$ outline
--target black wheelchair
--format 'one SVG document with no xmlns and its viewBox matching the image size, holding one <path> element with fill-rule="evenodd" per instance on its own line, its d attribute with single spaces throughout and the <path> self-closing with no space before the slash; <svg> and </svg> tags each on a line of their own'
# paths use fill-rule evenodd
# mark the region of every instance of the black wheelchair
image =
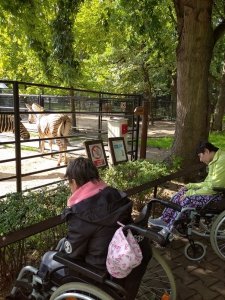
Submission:
<svg viewBox="0 0 225 300">
<path fill-rule="evenodd" d="M 26 266 L 21 270 L 9 295 L 6 299 L 55 300 L 114 300 L 128 300 L 126 291 L 123 287 L 114 281 L 106 271 L 101 271 L 81 261 L 76 261 L 69 258 L 61 252 L 59 250 L 52 258 L 62 265 L 47 274 L 44 279 L 40 274 L 40 270 L 32 266 Z M 150 261 L 140 286 L 138 294 L 136 298 L 141 300 L 148 299 L 163 299 L 176 300 L 176 290 L 175 281 L 169 267 L 165 261 L 155 249 L 152 249 L 153 255 Z M 124 226 L 124 230 L 130 229 L 136 234 L 149 238 L 150 244 L 154 241 L 160 245 L 165 245 L 165 239 L 154 230 L 149 229 L 147 226 L 143 226 L 148 220 L 150 211 L 147 204 L 137 219 L 136 223 Z M 59 272 L 64 269 L 63 276 Z"/>
<path fill-rule="evenodd" d="M 198 207 L 194 208 L 190 207 L 182 207 L 174 203 L 158 199 L 153 199 L 149 203 L 148 209 L 153 211 L 153 207 L 158 204 L 164 207 L 168 207 L 173 209 L 179 212 L 172 227 L 168 236 L 165 242 L 165 245 L 172 241 L 175 235 L 180 235 L 187 238 L 188 242 L 184 249 L 184 253 L 187 258 L 191 260 L 199 261 L 205 256 L 206 252 L 206 246 L 201 242 L 194 240 L 194 235 L 210 239 L 211 246 L 215 252 L 221 259 L 225 260 L 225 188 L 214 188 L 214 190 L 222 195 L 222 200 L 217 202 L 213 201 L 213 199 L 206 205 L 203 207 Z M 158 231 L 162 229 L 162 227 L 157 229 L 154 225 L 149 227 Z"/>
</svg>

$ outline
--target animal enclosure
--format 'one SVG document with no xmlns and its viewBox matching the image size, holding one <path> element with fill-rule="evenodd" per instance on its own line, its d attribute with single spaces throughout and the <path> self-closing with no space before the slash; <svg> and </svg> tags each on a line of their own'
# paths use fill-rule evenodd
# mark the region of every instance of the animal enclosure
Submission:
<svg viewBox="0 0 225 300">
<path fill-rule="evenodd" d="M 127 138 L 129 159 L 137 159 L 138 153 L 139 125 L 140 117 L 133 114 L 134 108 L 141 105 L 142 97 L 139 95 L 114 94 L 65 88 L 52 86 L 37 85 L 28 83 L 11 82 L 7 82 L 7 86 L 11 87 L 12 93 L 5 95 L 0 93 L 0 114 L 12 114 L 17 122 L 21 122 L 27 129 L 30 134 L 30 140 L 21 140 L 19 127 L 15 126 L 15 133 L 0 133 L 0 197 L 4 197 L 6 193 L 23 191 L 57 183 L 62 181 L 66 165 L 63 163 L 59 166 L 57 160 L 60 154 L 66 154 L 69 159 L 82 155 L 86 155 L 84 141 L 96 139 L 102 139 L 106 152 L 108 151 L 108 121 L 114 117 L 121 118 L 126 118 L 128 123 Z M 71 129 L 62 137 L 68 141 L 67 148 L 59 148 L 56 143 L 57 135 L 47 136 L 41 135 L 38 131 L 37 124 L 31 124 L 28 122 L 29 112 L 25 106 L 35 104 L 44 108 L 44 115 L 64 115 L 71 120 Z M 45 148 L 44 153 L 39 153 L 39 144 L 45 142 Z M 35 115 L 42 115 L 43 111 L 36 111 Z M 25 90 L 32 90 L 32 94 L 24 93 Z M 52 143 L 53 158 L 50 149 Z"/>
</svg>

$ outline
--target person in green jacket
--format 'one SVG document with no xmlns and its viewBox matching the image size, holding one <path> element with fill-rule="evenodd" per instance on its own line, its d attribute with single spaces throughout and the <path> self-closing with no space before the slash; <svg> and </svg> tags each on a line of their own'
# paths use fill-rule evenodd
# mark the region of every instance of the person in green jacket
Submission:
<svg viewBox="0 0 225 300">
<path fill-rule="evenodd" d="M 215 201 L 219 201 L 222 199 L 221 195 L 214 191 L 213 188 L 218 187 L 225 187 L 225 151 L 218 148 L 209 142 L 205 142 L 200 144 L 197 151 L 200 161 L 208 165 L 208 174 L 203 182 L 195 183 L 190 183 L 181 189 L 172 197 L 171 202 L 178 204 L 182 207 L 202 207 L 212 200 Z M 164 236 L 168 234 L 177 216 L 178 212 L 173 210 L 172 208 L 165 208 L 161 217 L 156 219 L 149 219 L 149 225 L 154 226 L 162 227 L 163 229 L 159 232 Z"/>
</svg>

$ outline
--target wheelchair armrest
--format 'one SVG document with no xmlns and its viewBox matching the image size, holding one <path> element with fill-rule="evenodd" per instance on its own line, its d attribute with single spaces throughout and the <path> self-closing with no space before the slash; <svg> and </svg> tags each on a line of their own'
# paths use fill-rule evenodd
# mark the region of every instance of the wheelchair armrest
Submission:
<svg viewBox="0 0 225 300">
<path fill-rule="evenodd" d="M 142 226 L 146 226 L 148 222 L 148 218 L 149 218 L 152 208 L 152 206 L 154 203 L 158 203 L 166 207 L 168 207 L 180 212 L 182 208 L 181 206 L 172 202 L 167 201 L 159 199 L 155 199 L 150 200 L 144 207 L 137 218 L 135 219 L 134 223 Z"/>
<path fill-rule="evenodd" d="M 88 278 L 93 279 L 98 282 L 102 284 L 105 280 L 107 276 L 107 272 L 96 268 L 93 266 L 87 264 L 87 263 L 77 260 L 75 260 L 69 257 L 61 252 L 57 252 L 54 256 L 53 259 L 58 262 L 68 267 L 69 269 L 88 277 Z"/>
<path fill-rule="evenodd" d="M 152 204 L 154 203 L 158 203 L 166 207 L 168 207 L 180 212 L 182 209 L 182 207 L 181 206 L 170 201 L 167 201 L 159 199 L 153 199 L 149 202 L 152 202 Z"/>
<path fill-rule="evenodd" d="M 157 232 L 153 230 L 148 228 L 144 228 L 134 224 L 128 224 L 123 227 L 123 231 L 124 230 L 130 229 L 133 230 L 137 233 L 147 238 L 151 241 L 154 241 L 158 243 L 159 245 L 164 246 L 166 243 L 166 238 L 162 236 L 163 235 L 157 233 Z"/>
<path fill-rule="evenodd" d="M 217 192 L 224 193 L 225 195 L 225 187 L 213 187 L 213 190 Z"/>
</svg>

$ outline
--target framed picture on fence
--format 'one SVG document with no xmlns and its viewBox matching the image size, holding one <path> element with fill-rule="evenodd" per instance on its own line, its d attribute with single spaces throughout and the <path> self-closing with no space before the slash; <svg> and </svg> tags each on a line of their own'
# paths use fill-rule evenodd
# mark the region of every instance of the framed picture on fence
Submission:
<svg viewBox="0 0 225 300">
<path fill-rule="evenodd" d="M 85 141 L 84 144 L 88 158 L 90 158 L 97 168 L 101 168 L 109 166 L 108 165 L 108 163 L 104 147 L 103 142 L 102 140 L 92 140 L 90 141 Z"/>
<path fill-rule="evenodd" d="M 123 137 L 117 137 L 113 138 L 109 138 L 108 140 L 109 144 L 109 148 L 113 165 L 116 165 L 120 163 L 128 161 L 128 159 L 125 142 Z"/>
</svg>

